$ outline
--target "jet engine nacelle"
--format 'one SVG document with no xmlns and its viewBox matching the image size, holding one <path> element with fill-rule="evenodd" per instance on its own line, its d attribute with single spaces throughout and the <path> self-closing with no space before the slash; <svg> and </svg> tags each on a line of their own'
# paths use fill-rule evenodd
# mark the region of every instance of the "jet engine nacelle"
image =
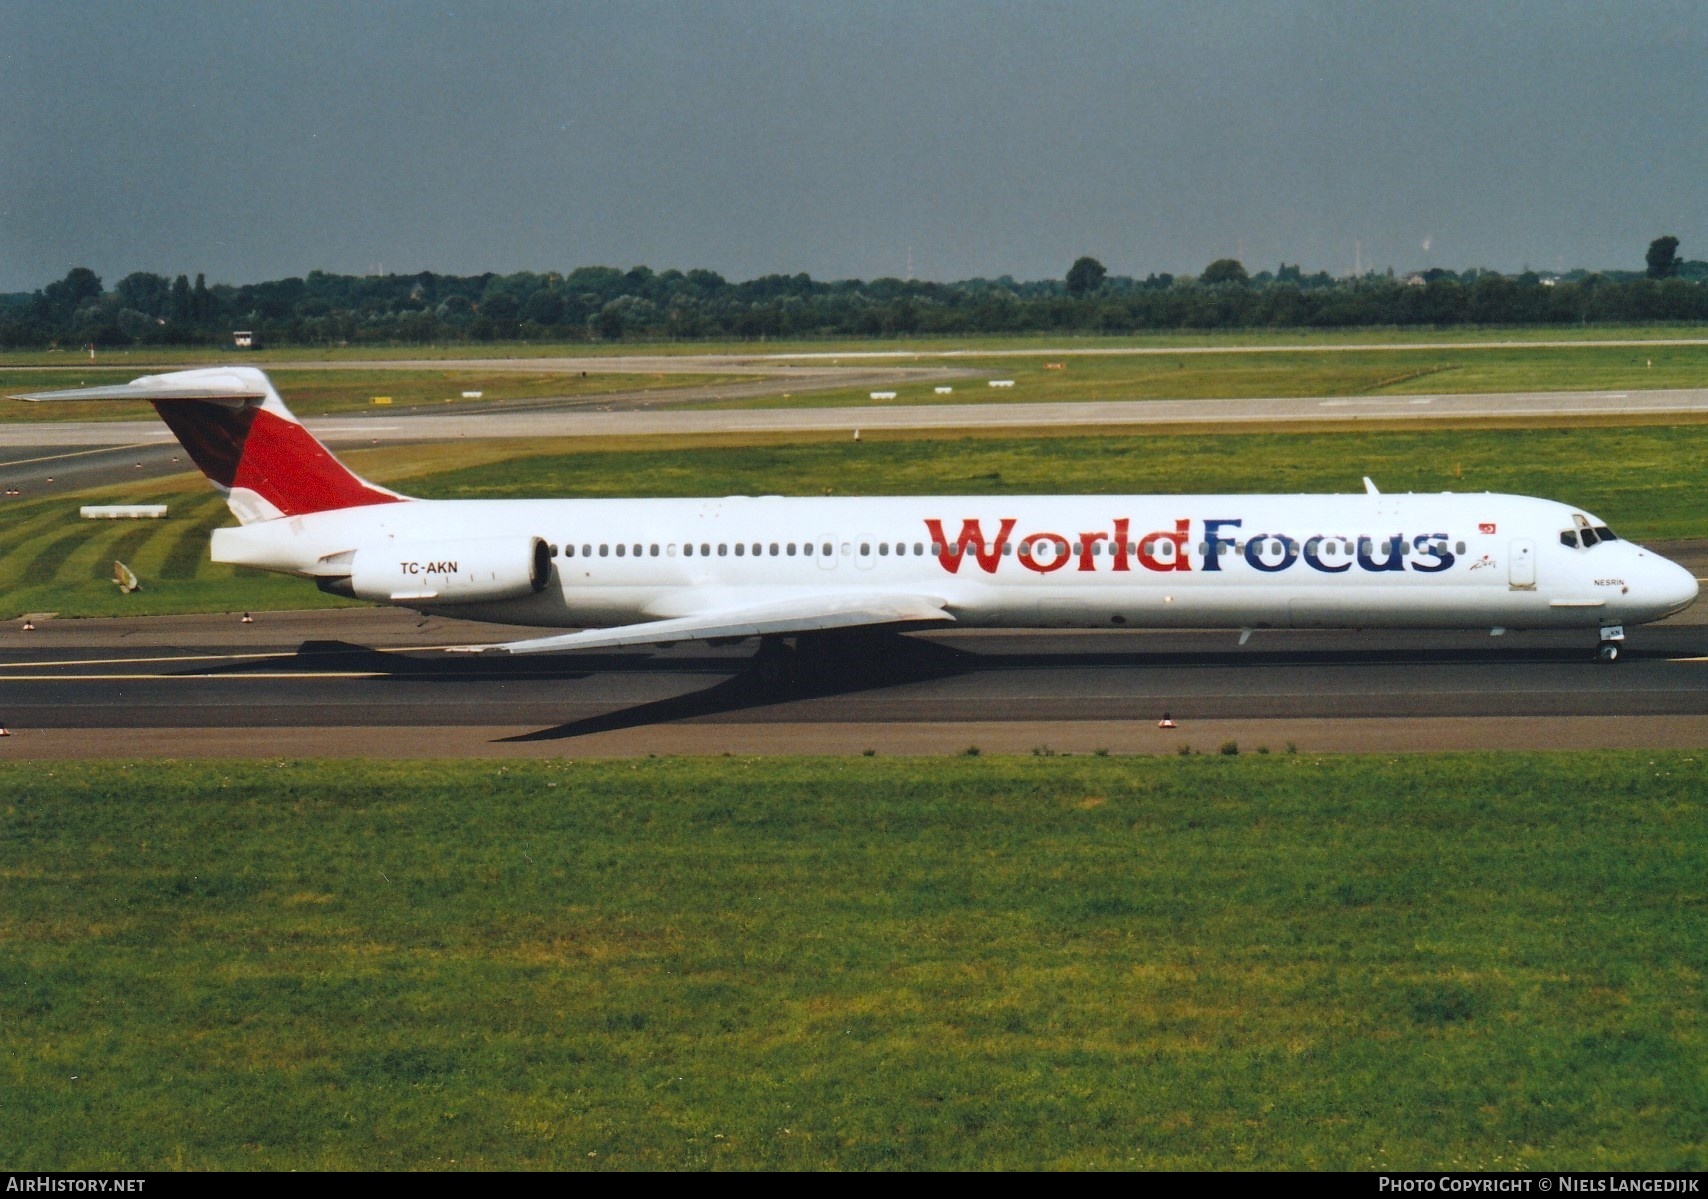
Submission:
<svg viewBox="0 0 1708 1199">
<path fill-rule="evenodd" d="M 473 603 L 519 599 L 543 590 L 551 574 L 551 548 L 538 536 L 511 536 L 479 539 L 403 542 L 356 550 L 352 559 L 347 593 L 356 598 L 384 602 L 434 600 L 443 603 Z"/>
</svg>

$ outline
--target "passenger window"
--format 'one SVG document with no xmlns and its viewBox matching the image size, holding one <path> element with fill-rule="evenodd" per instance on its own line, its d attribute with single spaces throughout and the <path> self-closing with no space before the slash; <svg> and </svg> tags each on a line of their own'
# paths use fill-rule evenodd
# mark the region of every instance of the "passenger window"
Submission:
<svg viewBox="0 0 1708 1199">
<path fill-rule="evenodd" d="M 879 543 L 878 552 L 880 556 L 888 556 L 888 542 L 883 543 Z"/>
<path fill-rule="evenodd" d="M 592 549 L 591 545 L 584 544 L 582 547 L 582 556 L 586 557 L 592 555 Z"/>
<path fill-rule="evenodd" d="M 711 550 L 709 543 L 701 543 L 699 552 L 701 556 L 710 556 Z"/>
<path fill-rule="evenodd" d="M 1012 556 L 1014 548 L 1012 543 L 1004 542 L 1002 546 L 1002 552 L 1004 556 Z"/>
<path fill-rule="evenodd" d="M 1576 533 L 1570 530 L 1560 532 L 1559 537 L 1561 544 L 1570 548 L 1575 549 L 1579 549 L 1579 544 Z"/>
<path fill-rule="evenodd" d="M 802 553 L 807 556 L 812 556 L 814 553 L 814 547 L 812 543 L 802 543 Z"/>
<path fill-rule="evenodd" d="M 745 552 L 745 547 L 744 543 L 736 543 L 734 548 L 735 556 L 743 556 Z"/>
<path fill-rule="evenodd" d="M 685 543 L 683 546 L 683 556 L 693 556 L 694 552 L 694 547 L 692 543 Z"/>
<path fill-rule="evenodd" d="M 770 556 L 778 556 L 780 549 L 778 543 L 770 543 L 768 552 Z"/>
<path fill-rule="evenodd" d="M 860 548 L 860 556 L 870 556 L 871 552 L 871 548 L 869 543 L 861 543 Z"/>
<path fill-rule="evenodd" d="M 834 547 L 833 543 L 824 543 L 822 547 L 822 556 L 832 556 L 834 553 Z"/>
<path fill-rule="evenodd" d="M 669 543 L 666 548 L 666 554 L 670 557 L 675 557 L 677 554 L 677 545 L 674 543 Z"/>
<path fill-rule="evenodd" d="M 649 552 L 650 556 L 655 557 L 659 556 L 660 548 L 657 543 L 650 544 Z"/>
<path fill-rule="evenodd" d="M 616 554 L 619 558 L 625 556 L 626 547 L 619 543 L 616 547 Z"/>
<path fill-rule="evenodd" d="M 942 543 L 935 543 L 931 543 L 931 553 L 935 556 L 941 556 L 944 551 L 944 547 Z"/>
<path fill-rule="evenodd" d="M 728 547 L 726 543 L 719 543 L 718 548 L 718 556 L 727 556 L 728 551 Z"/>
<path fill-rule="evenodd" d="M 565 545 L 565 557 L 571 557 L 575 556 L 575 547 L 572 545 Z"/>
<path fill-rule="evenodd" d="M 603 557 L 608 556 L 608 552 L 609 548 L 607 544 L 601 544 L 599 548 L 599 556 Z"/>
<path fill-rule="evenodd" d="M 786 543 L 786 556 L 795 556 L 797 551 L 796 543 Z"/>
<path fill-rule="evenodd" d="M 1467 552 L 1465 542 L 1459 540 L 1456 544 L 1456 554 L 1463 555 Z"/>
</svg>

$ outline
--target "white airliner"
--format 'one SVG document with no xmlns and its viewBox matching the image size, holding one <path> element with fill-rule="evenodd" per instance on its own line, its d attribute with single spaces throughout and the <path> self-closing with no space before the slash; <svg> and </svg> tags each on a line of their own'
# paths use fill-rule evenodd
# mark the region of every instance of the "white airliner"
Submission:
<svg viewBox="0 0 1708 1199">
<path fill-rule="evenodd" d="M 1596 517 L 1556 501 L 1498 494 L 1380 494 L 1300 495 L 1137 495 L 806 498 L 415 500 L 356 477 L 300 424 L 259 369 L 217 368 L 148 376 L 126 385 L 22 396 L 26 399 L 150 400 L 203 472 L 226 496 L 240 526 L 213 531 L 212 560 L 303 576 L 330 593 L 471 620 L 584 630 L 477 648 L 530 653 L 760 636 L 763 655 L 787 655 L 785 636 L 862 627 L 1229 628 L 1596 629 L 1601 659 L 1616 660 L 1626 625 L 1659 620 L 1692 604 L 1699 588 L 1689 571 L 1614 534 Z"/>
</svg>

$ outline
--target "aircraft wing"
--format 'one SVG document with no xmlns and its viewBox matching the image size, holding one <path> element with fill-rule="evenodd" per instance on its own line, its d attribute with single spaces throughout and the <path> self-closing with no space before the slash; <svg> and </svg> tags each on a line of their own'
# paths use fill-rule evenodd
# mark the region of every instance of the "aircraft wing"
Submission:
<svg viewBox="0 0 1708 1199">
<path fill-rule="evenodd" d="M 453 652 L 501 652 L 523 654 L 592 648 L 608 648 L 669 643 L 679 641 L 784 634 L 923 621 L 954 621 L 941 599 L 915 595 L 856 594 L 840 596 L 819 595 L 698 613 L 688 616 L 499 644 L 456 647 Z"/>
</svg>

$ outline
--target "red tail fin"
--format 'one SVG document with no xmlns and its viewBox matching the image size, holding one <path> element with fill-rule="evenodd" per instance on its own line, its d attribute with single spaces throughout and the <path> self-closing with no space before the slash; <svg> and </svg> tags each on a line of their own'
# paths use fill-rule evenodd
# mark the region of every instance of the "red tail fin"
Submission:
<svg viewBox="0 0 1708 1199">
<path fill-rule="evenodd" d="M 229 506 L 243 523 L 338 509 L 401 501 L 408 498 L 363 480 L 338 461 L 288 410 L 263 372 L 250 366 L 186 371 L 141 378 L 123 386 L 85 389 L 23 397 L 29 399 L 144 399 L 150 401 L 203 473 L 227 495 Z"/>
</svg>

